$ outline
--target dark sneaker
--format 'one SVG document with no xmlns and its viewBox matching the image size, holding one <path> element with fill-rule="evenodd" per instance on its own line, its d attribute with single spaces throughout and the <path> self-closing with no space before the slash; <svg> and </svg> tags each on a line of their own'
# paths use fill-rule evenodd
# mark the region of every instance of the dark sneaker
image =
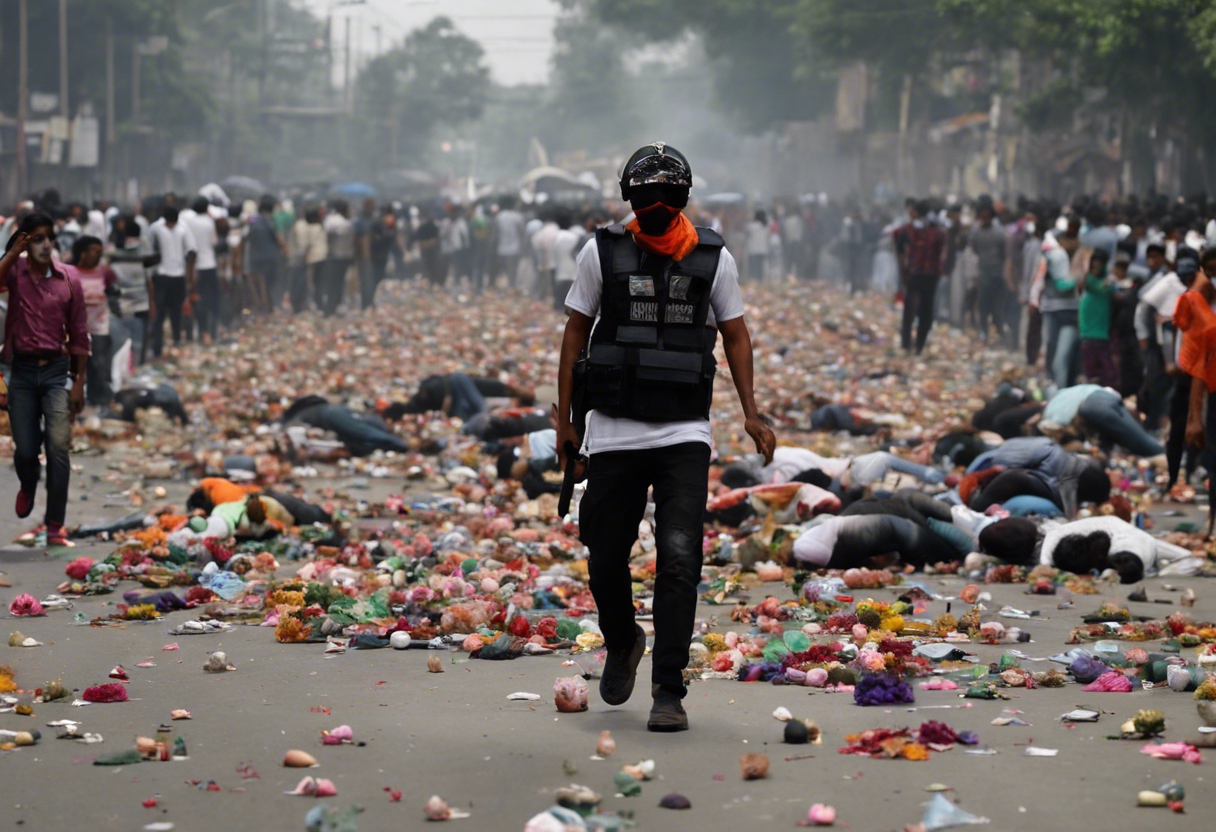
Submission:
<svg viewBox="0 0 1216 832">
<path fill-rule="evenodd" d="M 687 715 L 682 705 L 681 698 L 670 692 L 659 689 L 654 691 L 654 700 L 647 724 L 648 730 L 656 732 L 672 732 L 688 730 L 689 726 Z"/>
<path fill-rule="evenodd" d="M 29 516 L 33 510 L 35 499 L 35 495 L 19 489 L 16 499 L 15 508 L 15 512 L 18 518 L 24 518 Z"/>
<path fill-rule="evenodd" d="M 635 643 L 628 652 L 608 650 L 604 668 L 599 687 L 601 697 L 605 703 L 615 706 L 623 704 L 630 698 L 635 684 L 637 668 L 645 651 L 646 643 L 645 633 L 640 626 L 635 625 L 636 635 Z"/>
</svg>

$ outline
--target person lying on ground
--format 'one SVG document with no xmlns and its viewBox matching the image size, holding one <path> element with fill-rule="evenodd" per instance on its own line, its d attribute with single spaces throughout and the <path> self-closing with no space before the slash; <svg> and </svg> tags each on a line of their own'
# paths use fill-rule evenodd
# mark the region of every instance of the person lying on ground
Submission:
<svg viewBox="0 0 1216 832">
<path fill-rule="evenodd" d="M 344 405 L 332 404 L 320 396 L 310 395 L 298 399 L 283 414 L 281 421 L 282 425 L 304 424 L 334 433 L 354 457 L 367 456 L 378 450 L 401 452 L 407 452 L 411 450 L 406 441 L 392 432 L 381 418 L 373 413 L 356 413 Z"/>
<path fill-rule="evenodd" d="M 129 422 L 135 422 L 137 411 L 158 408 L 183 426 L 187 423 L 188 417 L 178 393 L 170 384 L 162 383 L 153 388 L 133 388 L 121 390 L 114 394 L 107 416 Z"/>
<path fill-rule="evenodd" d="M 853 436 L 869 436 L 877 433 L 882 429 L 879 425 L 872 422 L 860 410 L 839 404 L 826 404 L 813 410 L 810 415 L 811 430 L 829 432 L 844 431 Z"/>
<path fill-rule="evenodd" d="M 980 535 L 981 549 L 1008 562 L 1030 565 L 1036 562 L 1080 575 L 1112 569 L 1118 573 L 1122 583 L 1135 583 L 1153 574 L 1181 576 L 1195 574 L 1205 559 L 1196 557 L 1188 550 L 1159 539 L 1130 523 L 1112 515 L 1102 515 L 1063 523 L 1048 521 L 1037 524 L 1023 518 L 1008 518 L 986 528 Z M 1031 534 L 1030 527 L 1036 527 L 1036 533 Z"/>
<path fill-rule="evenodd" d="M 1010 500 L 1025 496 L 1034 497 L 1049 501 L 1064 517 L 1075 517 L 1080 505 L 1085 503 L 1102 504 L 1110 497 L 1111 484 L 1107 472 L 1095 463 L 1087 463 L 1077 468 L 1075 473 L 1063 482 L 1041 468 L 1017 468 L 1003 469 L 999 466 L 990 467 L 966 476 L 960 486 L 960 498 L 973 478 L 977 480 L 977 486 L 971 492 L 966 504 L 975 511 L 983 512 L 993 505 L 1006 505 Z M 994 472 L 994 476 L 986 477 Z"/>
<path fill-rule="evenodd" d="M 560 471 L 556 445 L 556 430 L 550 427 L 526 434 L 501 451 L 497 459 L 497 468 L 499 479 L 510 479 L 519 481 L 523 486 L 530 500 L 544 493 L 560 493 L 561 484 L 548 482 L 544 478 L 544 473 Z"/>
<path fill-rule="evenodd" d="M 1069 518 L 1075 516 L 1081 502 L 1101 503 L 1109 499 L 1110 483 L 1101 460 L 1088 456 L 1069 452 L 1048 437 L 1016 437 L 976 457 L 966 469 L 969 474 L 997 467 L 1027 470 L 1039 477 L 1057 493 L 1049 495 Z M 970 506 L 981 511 L 995 502 L 1003 502 L 994 491 L 985 506 Z"/>
<path fill-rule="evenodd" d="M 906 518 L 892 515 L 875 514 L 870 515 L 831 517 L 803 528 L 794 543 L 793 551 L 796 559 L 814 568 L 843 569 L 858 567 L 882 568 L 899 563 L 921 569 L 927 564 L 957 559 L 954 546 L 936 533 Z"/>
<path fill-rule="evenodd" d="M 230 538 L 259 540 L 278 535 L 289 526 L 284 520 L 270 516 L 271 512 L 291 519 L 279 503 L 263 495 L 250 494 L 237 501 L 217 504 L 206 517 L 200 514 L 193 516 L 181 527 L 169 533 L 166 539 L 168 544 L 181 546 L 211 538 L 223 541 Z"/>
<path fill-rule="evenodd" d="M 535 431 L 553 427 L 551 413 L 544 408 L 534 407 L 525 408 L 513 407 L 492 411 L 483 412 L 465 421 L 460 431 L 465 435 L 475 437 L 483 441 L 492 443 L 510 439 L 517 439 Z"/>
<path fill-rule="evenodd" d="M 527 389 L 504 383 L 495 379 L 470 376 L 463 373 L 444 374 L 426 377 L 419 385 L 418 391 L 405 403 L 394 403 L 387 406 L 383 412 L 384 418 L 390 421 L 399 421 L 404 415 L 438 412 L 467 421 L 481 413 L 489 411 L 495 407 L 513 404 L 529 406 L 535 402 L 534 394 Z"/>
<path fill-rule="evenodd" d="M 975 429 L 962 429 L 948 432 L 934 443 L 933 459 L 942 469 L 949 470 L 957 466 L 965 467 L 970 465 L 974 459 L 992 447 Z"/>
<path fill-rule="evenodd" d="M 843 457 L 833 458 L 823 457 L 808 449 L 786 446 L 775 449 L 773 461 L 763 469 L 761 478 L 762 482 L 777 483 L 792 481 L 798 474 L 813 469 L 819 470 L 846 489 L 853 486 L 865 487 L 882 480 L 892 471 L 914 477 L 927 484 L 935 485 L 944 482 L 945 475 L 935 468 L 914 462 L 886 451 L 878 451 L 854 457 Z"/>
<path fill-rule="evenodd" d="M 1006 439 L 1012 438 L 1023 434 L 1028 421 L 1042 411 L 1044 403 L 1034 400 L 1031 391 L 1008 382 L 1001 382 L 993 398 L 985 403 L 984 407 L 973 415 L 972 424 L 977 430 L 994 432 Z"/>
<path fill-rule="evenodd" d="M 1037 425 L 1039 431 L 1060 442 L 1070 436 L 1085 437 L 1093 435 L 1104 446 L 1118 445 L 1132 454 L 1143 457 L 1156 457 L 1164 454 L 1164 447 L 1148 433 L 1132 414 L 1128 412 L 1116 391 L 1093 384 L 1082 384 L 1060 390 L 1048 402 Z"/>
<path fill-rule="evenodd" d="M 280 521 L 289 527 L 332 522 L 332 515 L 322 507 L 285 492 L 238 484 L 222 478 L 204 478 L 186 500 L 187 509 L 210 514 L 217 506 L 240 501 L 251 495 L 256 494 L 262 497 L 267 516 Z"/>
<path fill-rule="evenodd" d="M 840 512 L 840 516 L 891 515 L 905 518 L 936 534 L 951 544 L 951 550 L 958 557 L 964 557 L 975 549 L 976 541 L 970 532 L 955 524 L 953 514 L 949 505 L 922 492 L 910 489 L 901 489 L 889 497 L 867 497 L 851 503 Z M 943 552 L 942 559 L 948 559 L 947 553 Z"/>
</svg>

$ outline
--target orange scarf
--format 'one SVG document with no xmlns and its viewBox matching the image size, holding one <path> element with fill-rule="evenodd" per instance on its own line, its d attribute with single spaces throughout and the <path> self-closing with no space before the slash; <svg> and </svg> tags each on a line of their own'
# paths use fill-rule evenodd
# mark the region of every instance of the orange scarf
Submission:
<svg viewBox="0 0 1216 832">
<path fill-rule="evenodd" d="M 656 255 L 670 258 L 677 262 L 682 260 L 696 248 L 699 238 L 695 227 L 683 213 L 678 213 L 670 227 L 662 235 L 649 235 L 642 232 L 639 221 L 635 218 L 625 228 L 632 233 L 635 241 L 643 250 Z"/>
</svg>

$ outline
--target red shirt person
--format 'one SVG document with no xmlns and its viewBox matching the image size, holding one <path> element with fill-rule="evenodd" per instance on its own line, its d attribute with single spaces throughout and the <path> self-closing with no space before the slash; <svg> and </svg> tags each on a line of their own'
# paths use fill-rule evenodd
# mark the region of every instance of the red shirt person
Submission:
<svg viewBox="0 0 1216 832">
<path fill-rule="evenodd" d="M 23 220 L 0 262 L 0 292 L 8 292 L 9 299 L 2 359 L 11 366 L 6 401 L 15 446 L 14 461 L 20 484 L 15 509 L 20 518 L 32 513 L 41 466 L 38 458 L 44 446 L 47 457 L 47 500 L 45 522 L 48 546 L 71 546 L 64 531 L 70 469 L 69 454 L 72 421 L 84 406 L 84 386 L 90 349 L 84 293 L 78 277 L 71 275 L 52 260 L 55 238 L 52 219 L 44 214 L 32 214 Z"/>
</svg>

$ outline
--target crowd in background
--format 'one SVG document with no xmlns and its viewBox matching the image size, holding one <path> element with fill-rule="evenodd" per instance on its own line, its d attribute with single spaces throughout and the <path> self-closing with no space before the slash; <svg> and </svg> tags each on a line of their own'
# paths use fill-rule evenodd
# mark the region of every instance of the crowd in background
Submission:
<svg viewBox="0 0 1216 832">
<path fill-rule="evenodd" d="M 980 340 L 1023 352 L 1030 366 L 1042 364 L 1046 385 L 1060 390 L 1086 380 L 1135 397 L 1144 426 L 1155 432 L 1167 415 L 1185 413 L 1176 358 L 1181 342 L 1172 323 L 1175 303 L 1200 268 L 1200 251 L 1216 241 L 1216 201 L 1156 198 L 1108 203 L 1083 198 L 1066 205 L 1021 199 L 1014 207 L 984 198 L 967 203 L 909 199 L 900 217 L 889 207 L 862 208 L 819 195 L 769 203 L 692 204 L 692 220 L 722 233 L 738 262 L 742 281 L 834 280 L 851 293 L 878 292 L 904 304 L 902 343 L 908 352 L 921 352 L 934 321 L 975 330 Z M 436 200 L 414 204 L 262 196 L 241 201 L 206 188 L 192 198 L 167 193 L 132 206 L 65 204 L 54 190 L 22 203 L 0 228 L 6 240 L 24 217 L 35 210 L 53 217 L 60 260 L 76 267 L 85 289 L 93 347 L 88 402 L 102 407 L 110 401 L 114 359 L 133 367 L 165 355 L 166 340 L 213 342 L 257 315 L 314 310 L 328 316 L 373 307 L 380 284 L 390 278 L 452 292 L 519 291 L 562 305 L 575 273 L 575 259 L 599 226 L 624 219 L 626 206 L 611 202 L 577 206 L 546 202 L 523 203 L 510 195 L 467 204 Z"/>
</svg>

